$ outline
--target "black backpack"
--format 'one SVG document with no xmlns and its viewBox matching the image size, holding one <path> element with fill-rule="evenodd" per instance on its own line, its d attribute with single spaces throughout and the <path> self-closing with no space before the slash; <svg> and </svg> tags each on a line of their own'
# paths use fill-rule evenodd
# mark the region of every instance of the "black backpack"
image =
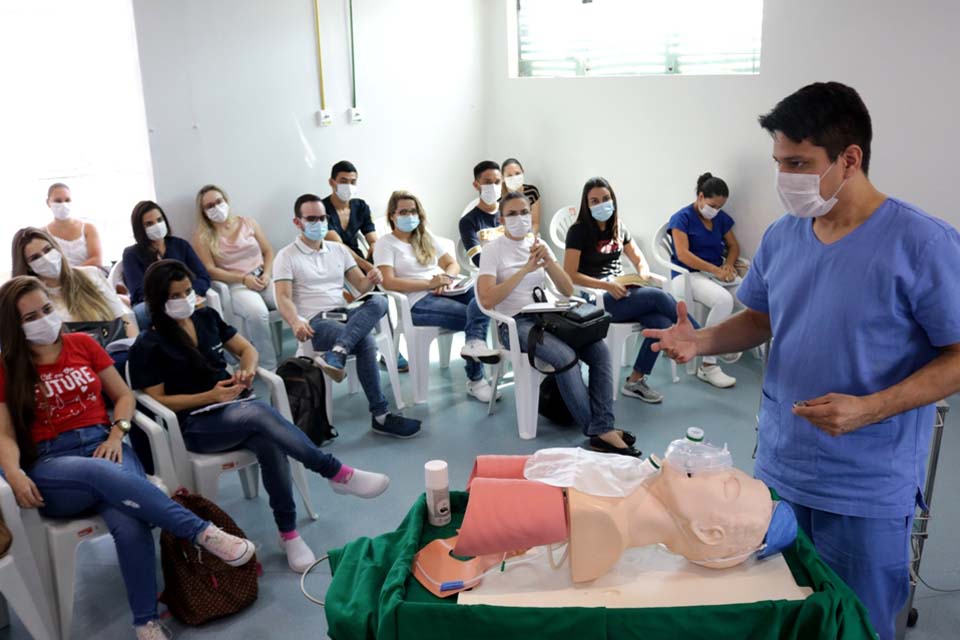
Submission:
<svg viewBox="0 0 960 640">
<path fill-rule="evenodd" d="M 318 447 L 338 436 L 338 432 L 328 420 L 326 412 L 324 375 L 321 369 L 315 366 L 312 359 L 300 356 L 288 359 L 278 367 L 277 374 L 283 379 L 287 394 L 293 421 Z"/>
<path fill-rule="evenodd" d="M 574 419 L 567 406 L 561 394 L 554 375 L 547 375 L 541 383 L 539 391 L 539 398 L 538 413 L 552 422 L 559 425 L 568 426 L 574 424 Z"/>
</svg>

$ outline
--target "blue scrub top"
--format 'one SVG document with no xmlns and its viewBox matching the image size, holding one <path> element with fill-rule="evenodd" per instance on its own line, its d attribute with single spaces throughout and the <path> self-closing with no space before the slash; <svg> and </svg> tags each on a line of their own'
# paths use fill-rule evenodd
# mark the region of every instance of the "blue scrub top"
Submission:
<svg viewBox="0 0 960 640">
<path fill-rule="evenodd" d="M 734 227 L 734 220 L 725 212 L 721 209 L 713 220 L 712 229 L 707 229 L 694 205 L 690 204 L 673 215 L 669 221 L 668 230 L 677 229 L 687 234 L 690 252 L 701 259 L 717 266 L 722 266 L 725 247 L 723 237 Z M 695 272 L 699 270 L 689 267 L 680 261 L 673 245 L 671 234 L 671 245 L 672 249 L 671 262 Z M 674 272 L 673 277 L 679 274 Z"/>
<path fill-rule="evenodd" d="M 861 396 L 880 391 L 904 380 L 939 355 L 938 348 L 960 342 L 960 235 L 952 226 L 892 197 L 886 200 L 862 225 L 832 245 L 823 245 L 813 232 L 812 221 L 785 215 L 769 227 L 737 296 L 749 308 L 769 314 L 774 338 L 763 386 L 755 474 L 786 499 L 809 507 L 843 515 L 878 518 L 904 517 L 913 512 L 924 477 L 935 406 L 923 406 L 835 438 L 792 413 L 792 403 L 833 392 Z"/>
</svg>

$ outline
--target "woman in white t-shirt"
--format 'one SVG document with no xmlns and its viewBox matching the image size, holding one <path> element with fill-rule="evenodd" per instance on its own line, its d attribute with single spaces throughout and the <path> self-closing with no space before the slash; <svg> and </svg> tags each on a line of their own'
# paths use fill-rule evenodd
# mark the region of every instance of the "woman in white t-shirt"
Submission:
<svg viewBox="0 0 960 640">
<path fill-rule="evenodd" d="M 546 288 L 548 278 L 562 295 L 569 296 L 573 293 L 573 285 L 570 277 L 556 261 L 548 246 L 531 234 L 532 218 L 529 201 L 522 192 L 509 192 L 500 200 L 500 219 L 506 233 L 486 245 L 481 255 L 477 292 L 483 306 L 516 318 L 521 350 L 527 352 L 529 332 L 537 324 L 533 316 L 520 313 L 523 307 L 533 302 L 534 288 Z M 595 450 L 638 457 L 641 453 L 632 446 L 636 438 L 628 432 L 614 428 L 610 353 L 603 341 L 599 340 L 575 350 L 552 334 L 544 332 L 542 342 L 536 345 L 536 358 L 550 365 L 558 372 L 554 374 L 561 395 L 574 419 L 581 427 Z M 589 383 L 584 384 L 579 364 L 581 360 L 589 366 Z M 501 340 L 507 343 L 508 335 L 505 327 L 500 327 Z"/>
<path fill-rule="evenodd" d="M 381 238 L 375 245 L 373 255 L 375 265 L 383 274 L 382 286 L 386 289 L 406 294 L 410 305 L 413 324 L 420 326 L 437 326 L 452 330 L 465 332 L 466 343 L 460 355 L 466 360 L 467 394 L 483 402 L 488 402 L 494 392 L 484 376 L 483 362 L 494 363 L 499 360 L 499 352 L 489 348 L 485 342 L 490 321 L 477 306 L 472 288 L 456 295 L 447 295 L 445 290 L 460 272 L 459 265 L 453 257 L 442 249 L 428 229 L 425 210 L 417 197 L 408 191 L 394 191 L 388 203 L 387 218 L 393 233 Z"/>
</svg>

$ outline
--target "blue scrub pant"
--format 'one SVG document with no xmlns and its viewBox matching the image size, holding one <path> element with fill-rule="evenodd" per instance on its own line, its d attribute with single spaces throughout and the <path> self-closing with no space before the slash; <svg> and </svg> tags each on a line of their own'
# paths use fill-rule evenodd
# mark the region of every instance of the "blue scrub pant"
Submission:
<svg viewBox="0 0 960 640">
<path fill-rule="evenodd" d="M 844 581 L 857 595 L 868 611 L 871 621 L 881 640 L 894 640 L 896 617 L 907 601 L 909 589 L 909 542 L 912 529 L 913 515 L 891 519 L 845 516 L 790 503 L 796 513 L 800 528 L 811 538 L 819 555 Z"/>
</svg>

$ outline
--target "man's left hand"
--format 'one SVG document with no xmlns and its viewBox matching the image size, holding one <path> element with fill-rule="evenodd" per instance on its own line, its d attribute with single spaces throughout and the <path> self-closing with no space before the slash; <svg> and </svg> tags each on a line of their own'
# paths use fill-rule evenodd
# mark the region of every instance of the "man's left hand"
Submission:
<svg viewBox="0 0 960 640">
<path fill-rule="evenodd" d="M 880 421 L 881 417 L 868 397 L 863 397 L 834 393 L 830 393 L 794 406 L 792 410 L 795 415 L 802 417 L 830 435 L 839 436 Z"/>
</svg>

